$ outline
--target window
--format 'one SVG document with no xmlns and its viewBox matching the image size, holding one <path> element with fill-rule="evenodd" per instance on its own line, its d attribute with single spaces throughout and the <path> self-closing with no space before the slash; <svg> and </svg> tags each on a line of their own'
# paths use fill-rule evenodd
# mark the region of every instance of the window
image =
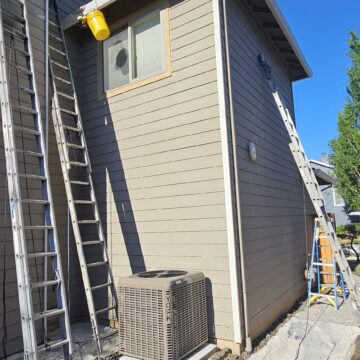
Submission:
<svg viewBox="0 0 360 360">
<path fill-rule="evenodd" d="M 116 89 L 125 88 L 129 85 L 139 83 L 165 73 L 169 71 L 168 67 L 169 62 L 168 58 L 169 46 L 167 46 L 167 23 L 168 18 L 164 13 L 163 8 L 158 6 L 147 12 L 147 14 L 127 22 L 124 26 L 117 31 L 108 39 L 103 44 L 103 55 L 104 73 L 103 90 L 106 92 Z"/>
<path fill-rule="evenodd" d="M 345 204 L 343 199 L 340 194 L 339 194 L 335 188 L 333 188 L 333 192 L 334 206 L 344 206 Z"/>
</svg>

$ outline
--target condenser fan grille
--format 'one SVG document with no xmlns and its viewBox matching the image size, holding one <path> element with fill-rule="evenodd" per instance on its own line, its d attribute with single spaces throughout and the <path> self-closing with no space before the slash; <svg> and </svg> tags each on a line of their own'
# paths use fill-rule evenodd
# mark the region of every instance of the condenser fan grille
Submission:
<svg viewBox="0 0 360 360">
<path fill-rule="evenodd" d="M 137 274 L 129 278 L 122 278 L 119 282 L 119 321 L 120 353 L 141 359 L 152 360 L 179 360 L 207 341 L 207 323 L 205 280 L 202 273 L 196 273 L 190 274 L 184 271 L 167 270 L 169 271 L 155 271 Z"/>
</svg>

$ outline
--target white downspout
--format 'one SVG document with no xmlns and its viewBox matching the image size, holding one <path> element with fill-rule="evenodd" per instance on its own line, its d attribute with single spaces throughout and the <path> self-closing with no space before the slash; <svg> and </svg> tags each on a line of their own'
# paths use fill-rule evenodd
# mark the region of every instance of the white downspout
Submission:
<svg viewBox="0 0 360 360">
<path fill-rule="evenodd" d="M 228 128 L 225 93 L 224 66 L 222 48 L 222 35 L 220 17 L 220 9 L 219 0 L 213 0 L 214 31 L 216 58 L 219 110 L 223 167 L 224 179 L 225 197 L 227 233 L 229 264 L 230 279 L 234 337 L 235 343 L 242 343 L 243 338 L 242 329 L 242 311 L 240 299 L 240 291 L 239 287 L 240 281 L 240 267 L 238 263 L 235 229 L 233 205 L 233 198 L 231 182 L 231 175 Z"/>
</svg>

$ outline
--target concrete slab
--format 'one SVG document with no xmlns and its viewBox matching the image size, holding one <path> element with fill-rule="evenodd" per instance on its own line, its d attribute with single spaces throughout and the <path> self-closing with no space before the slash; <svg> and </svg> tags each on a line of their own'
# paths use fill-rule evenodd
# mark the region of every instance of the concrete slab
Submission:
<svg viewBox="0 0 360 360">
<path fill-rule="evenodd" d="M 91 360 L 95 359 L 97 352 L 96 346 L 92 339 L 92 332 L 90 323 L 82 322 L 77 322 L 71 326 L 72 337 L 74 346 L 73 356 L 73 360 Z M 106 337 L 102 341 L 104 353 L 113 354 L 118 352 L 118 333 L 113 329 L 108 327 L 100 326 L 101 334 Z M 185 358 L 188 360 L 207 360 L 217 349 L 216 345 L 212 344 L 204 344 L 192 354 Z M 62 349 L 56 349 L 43 353 L 39 356 L 41 360 L 59 360 L 64 358 L 63 355 Z M 24 354 L 20 353 L 8 357 L 8 360 L 22 360 Z M 125 356 L 117 357 L 115 359 L 128 360 L 138 360 Z M 53 340 L 57 337 L 57 332 L 50 332 L 49 338 Z"/>
<path fill-rule="evenodd" d="M 218 349 L 216 345 L 207 343 L 191 354 L 187 357 L 184 359 L 189 360 L 206 360 Z M 118 359 L 123 360 L 139 360 L 139 359 L 131 357 L 126 356 L 122 356 Z"/>
<path fill-rule="evenodd" d="M 351 359 L 355 351 L 355 344 L 358 338 L 360 339 L 360 316 L 359 312 L 353 310 L 352 305 L 350 300 L 344 302 L 338 311 L 324 300 L 322 303 L 317 303 L 313 305 L 308 309 L 306 305 L 302 306 L 289 321 L 287 321 L 280 325 L 277 331 L 269 340 L 266 345 L 261 345 L 258 350 L 249 357 L 249 360 L 276 360 L 280 359 L 285 360 L 308 360 L 331 359 L 329 360 Z M 360 278 L 356 279 L 360 284 Z"/>
</svg>

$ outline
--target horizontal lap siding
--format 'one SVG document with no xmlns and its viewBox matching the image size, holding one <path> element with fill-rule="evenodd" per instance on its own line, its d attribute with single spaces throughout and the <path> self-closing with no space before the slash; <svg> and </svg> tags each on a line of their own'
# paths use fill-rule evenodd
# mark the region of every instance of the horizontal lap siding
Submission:
<svg viewBox="0 0 360 360">
<path fill-rule="evenodd" d="M 250 323 L 250 335 L 253 339 L 263 331 L 298 298 L 304 288 L 305 246 L 305 233 L 303 196 L 300 176 L 288 146 L 289 138 L 257 60 L 258 53 L 263 53 L 270 64 L 274 75 L 287 104 L 292 112 L 293 108 L 292 89 L 287 67 L 273 47 L 269 39 L 263 32 L 250 11 L 242 2 L 234 0 L 230 2 L 228 19 L 230 39 L 230 58 L 232 70 L 232 78 L 240 186 L 240 199 L 241 205 L 248 308 Z M 256 145 L 257 157 L 256 161 L 250 161 L 248 153 L 248 142 L 252 142 Z"/>
<path fill-rule="evenodd" d="M 177 268 L 192 271 L 203 271 L 208 278 L 207 286 L 211 336 L 231 340 L 233 336 L 231 308 L 222 162 L 220 137 L 216 69 L 213 26 L 212 2 L 208 0 L 195 1 L 170 1 L 170 19 L 172 76 L 167 78 L 104 100 L 98 100 L 97 90 L 99 45 L 90 38 L 84 42 L 82 53 L 82 90 L 81 105 L 86 136 L 91 158 L 95 188 L 108 243 L 110 258 L 116 283 L 119 277 L 146 270 Z"/>
<path fill-rule="evenodd" d="M 18 300 L 15 265 L 12 240 L 11 222 L 8 215 L 4 220 L 4 213 L 9 214 L 9 204 L 4 202 L 5 194 L 7 199 L 6 177 L 3 141 L 3 135 L 1 131 L 0 138 L 0 197 L 3 204 L 0 208 L 0 230 L 6 237 L 7 242 L 5 258 L 2 245 L 0 251 L 1 263 L 5 260 L 6 269 L 5 290 L 5 300 L 0 291 L 0 339 L 4 335 L 3 310 L 2 302 L 6 301 L 7 348 L 7 355 L 22 350 L 22 336 Z M 50 123 L 49 146 L 49 164 L 52 189 L 58 233 L 63 261 L 64 275 L 67 279 L 67 213 L 65 193 L 52 123 Z M 44 1 L 33 0 L 27 2 L 32 46 L 35 59 L 36 76 L 41 107 L 44 115 L 45 102 L 44 97 L 45 92 L 44 39 Z M 70 263 L 73 269 L 71 276 L 71 314 L 74 319 L 79 315 L 79 284 L 81 287 L 81 280 L 79 274 L 75 249 L 72 245 Z M 71 1 L 72 8 L 63 10 L 63 14 L 77 6 L 81 5 L 82 1 Z M 49 287 L 50 304 L 54 304 L 54 294 Z M 0 273 L 0 286 L 3 287 L 3 269 L 1 264 Z M 38 308 L 39 298 L 36 292 L 34 296 L 35 308 Z M 36 279 L 35 267 L 31 267 L 32 279 Z M 29 195 L 36 199 L 36 193 L 30 190 Z M 0 359 L 4 354 L 1 346 L 0 351 Z M 64 2 L 59 2 L 61 8 Z M 24 167 L 22 162 L 19 167 Z M 31 244 L 27 247 L 31 250 Z M 33 213 L 32 218 L 36 219 Z M 29 162 L 27 165 L 30 169 Z"/>
</svg>

